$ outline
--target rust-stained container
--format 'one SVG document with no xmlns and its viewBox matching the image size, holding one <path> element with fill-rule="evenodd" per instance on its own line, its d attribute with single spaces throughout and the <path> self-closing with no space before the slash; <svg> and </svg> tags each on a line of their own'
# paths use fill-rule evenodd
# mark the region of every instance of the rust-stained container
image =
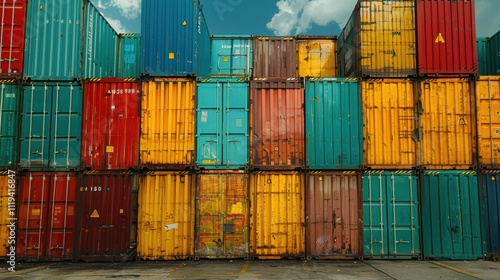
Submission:
<svg viewBox="0 0 500 280">
<path fill-rule="evenodd" d="M 54 261 L 73 260 L 74 244 L 76 201 L 76 197 L 78 181 L 77 173 L 69 172 L 50 173 L 44 172 L 34 172 L 21 175 L 19 187 L 18 206 L 18 220 L 16 248 L 17 260 L 34 261 Z"/>
<path fill-rule="evenodd" d="M 139 178 L 138 212 L 137 255 L 138 259 L 159 260 L 180 260 L 194 257 L 194 231 L 195 221 L 194 182 L 191 175 L 186 172 L 149 172 Z"/>
<path fill-rule="evenodd" d="M 1 52 L 0 63 L 0 77 L 16 77 L 22 75 L 23 67 L 24 48 L 25 40 L 26 16 L 27 0 L 7 0 L 2 2 L 2 12 L 0 16 L 1 22 L 0 31 L 1 35 L 0 54 Z"/>
<path fill-rule="evenodd" d="M 196 201 L 195 254 L 196 258 L 246 258 L 249 253 L 249 209 L 250 205 L 249 194 L 249 178 L 248 174 L 242 171 L 204 171 L 197 175 L 196 192 Z"/>
<path fill-rule="evenodd" d="M 254 38 L 253 45 L 254 49 L 253 74 L 253 79 L 295 78 L 297 74 L 296 51 L 296 43 L 294 37 L 273 37 L 259 36 Z"/>
<path fill-rule="evenodd" d="M 297 69 L 299 77 L 314 77 L 318 78 L 331 77 L 336 77 L 338 73 L 337 72 L 337 36 L 313 36 L 301 35 L 296 38 L 297 58 Z"/>
<path fill-rule="evenodd" d="M 417 49 L 418 71 L 419 75 L 436 76 L 467 76 L 477 74 L 478 69 L 476 47 L 476 29 L 474 0 L 444 0 L 440 1 L 430 0 L 416 0 L 417 24 Z"/>
<path fill-rule="evenodd" d="M 304 95 L 303 82 L 296 80 L 289 81 L 285 80 L 277 80 L 273 81 L 251 81 L 250 86 L 251 99 L 250 106 L 250 121 L 251 125 L 250 132 L 250 140 L 252 147 L 250 151 L 251 167 L 262 170 L 267 169 L 284 170 L 291 169 L 300 169 L 304 167 L 305 163 L 304 106 Z"/>
<path fill-rule="evenodd" d="M 11 257 L 7 254 L 15 256 L 15 252 L 11 251 L 10 247 L 15 245 L 15 235 L 10 234 L 15 231 L 18 224 L 16 220 L 16 204 L 18 187 L 16 187 L 18 182 L 16 176 L 17 174 L 13 171 L 1 171 L 0 174 L 0 259 L 7 259 L 9 262 Z M 15 227 L 12 227 L 11 223 L 15 223 Z"/>
<path fill-rule="evenodd" d="M 142 102 L 140 142 L 140 164 L 142 168 L 159 169 L 186 169 L 193 165 L 194 161 L 195 133 L 195 100 L 196 82 L 190 79 L 182 78 L 155 78 L 142 81 Z"/>
<path fill-rule="evenodd" d="M 250 199 L 251 203 L 250 214 L 250 252 L 251 256 L 261 259 L 300 258 L 305 258 L 305 201 L 304 197 L 305 193 L 304 174 L 297 172 L 283 172 L 273 171 L 271 172 L 258 172 L 250 174 Z"/>
<path fill-rule="evenodd" d="M 363 236 L 362 213 L 362 197 L 360 173 L 353 171 L 314 171 L 306 174 L 306 245 L 308 258 L 325 259 L 348 259 L 361 257 L 363 253 L 362 234 Z"/>
<path fill-rule="evenodd" d="M 129 172 L 111 172 L 105 173 L 91 172 L 82 176 L 77 195 L 76 228 L 75 259 L 89 261 L 125 261 L 135 258 L 137 239 L 137 193 L 138 187 L 137 176 Z"/>
<path fill-rule="evenodd" d="M 481 168 L 500 168 L 500 121 L 499 117 L 500 109 L 500 76 L 481 76 L 476 81 L 476 101 L 477 117 L 478 151 L 478 163 Z"/>
<path fill-rule="evenodd" d="M 412 138 L 412 134 L 416 127 L 415 111 L 414 88 L 414 83 L 408 79 L 372 79 L 361 81 L 362 91 L 364 143 L 364 165 L 373 169 L 410 169 L 416 166 L 417 162 L 416 143 Z"/>
<path fill-rule="evenodd" d="M 421 139 L 418 145 L 418 165 L 425 167 L 427 169 L 468 169 L 476 165 L 476 132 L 473 81 L 463 78 L 451 78 L 443 79 L 426 79 L 420 82 L 418 91 L 422 93 L 417 102 L 417 112 L 420 116 L 420 126 L 416 133 L 417 137 Z"/>
<path fill-rule="evenodd" d="M 82 162 L 85 168 L 95 170 L 125 170 L 134 168 L 138 165 L 139 151 L 139 130 L 140 122 L 139 107 L 140 93 L 138 80 L 134 79 L 125 79 L 110 78 L 106 79 L 100 79 L 88 80 L 84 85 L 83 127 L 82 136 Z"/>
</svg>

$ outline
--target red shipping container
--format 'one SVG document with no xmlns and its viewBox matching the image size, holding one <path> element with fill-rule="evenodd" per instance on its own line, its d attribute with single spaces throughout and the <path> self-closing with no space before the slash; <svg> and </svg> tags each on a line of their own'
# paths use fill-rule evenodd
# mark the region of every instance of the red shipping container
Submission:
<svg viewBox="0 0 500 280">
<path fill-rule="evenodd" d="M 86 169 L 95 170 L 126 170 L 134 167 L 138 165 L 139 150 L 139 131 L 140 123 L 139 100 L 139 84 L 137 79 L 126 79 L 108 78 L 106 79 L 96 79 L 86 81 L 84 85 L 84 103 L 82 141 L 82 161 Z"/>
<path fill-rule="evenodd" d="M 84 174 L 77 195 L 77 209 L 76 222 L 77 240 L 75 246 L 75 259 L 87 261 L 126 261 L 135 257 L 137 241 L 137 196 L 138 186 L 137 177 L 130 172 L 118 173 L 108 173 L 100 173 Z"/>
<path fill-rule="evenodd" d="M 26 21 L 26 12 L 27 0 L 4 0 L 2 4 L 2 12 L 0 16 L 1 20 L 1 43 L 0 72 L 0 78 L 20 76 L 22 74 L 23 64 Z"/>
<path fill-rule="evenodd" d="M 476 47 L 476 30 L 474 0 L 417 0 L 416 4 L 417 10 L 417 47 L 418 71 L 420 75 L 435 76 L 466 76 L 477 74 L 478 69 Z"/>
<path fill-rule="evenodd" d="M 52 261 L 71 260 L 73 259 L 76 195 L 78 176 L 74 173 L 62 172 L 54 173 L 35 172 L 21 175 L 19 187 L 18 232 L 17 230 L 16 252 L 18 260 L 35 261 Z"/>
<path fill-rule="evenodd" d="M 254 37 L 253 44 L 253 79 L 282 78 L 293 78 L 297 77 L 297 64 L 296 59 L 297 55 L 296 48 L 296 43 L 294 37 L 268 37 L 266 36 L 262 37 Z"/>
<path fill-rule="evenodd" d="M 280 170 L 301 169 L 304 165 L 305 158 L 304 115 L 304 91 L 302 82 L 297 80 L 276 80 L 272 81 L 252 81 L 250 85 L 251 96 L 250 115 L 251 130 L 250 133 L 252 148 L 250 152 L 251 164 L 255 169 L 266 170 Z"/>
</svg>

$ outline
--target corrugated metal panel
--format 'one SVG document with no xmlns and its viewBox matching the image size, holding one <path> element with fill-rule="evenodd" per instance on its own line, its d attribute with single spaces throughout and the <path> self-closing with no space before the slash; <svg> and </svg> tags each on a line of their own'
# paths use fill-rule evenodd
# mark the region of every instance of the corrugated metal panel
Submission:
<svg viewBox="0 0 500 280">
<path fill-rule="evenodd" d="M 363 255 L 363 249 L 362 238 L 363 234 L 362 217 L 362 206 L 361 183 L 359 175 L 356 171 L 332 172 L 330 171 L 326 172 L 312 172 L 307 175 L 306 207 L 307 227 L 306 233 L 307 253 L 308 257 L 313 257 L 319 259 L 325 258 L 332 259 L 357 258 Z"/>
<path fill-rule="evenodd" d="M 366 80 L 361 83 L 362 87 L 364 130 L 364 165 L 368 166 L 373 169 L 410 169 L 416 166 L 416 144 L 412 138 L 412 134 L 416 127 L 415 122 L 414 84 L 410 80 L 402 79 L 381 79 L 377 80 Z"/>
<path fill-rule="evenodd" d="M 490 58 L 489 60 L 487 49 L 488 43 L 487 43 L 489 39 L 487 38 L 477 38 L 476 41 L 477 46 L 478 66 L 478 75 L 488 75 L 488 67 L 490 63 Z"/>
<path fill-rule="evenodd" d="M 20 146 L 20 167 L 24 169 L 48 168 L 53 169 L 76 169 L 80 166 L 81 152 L 82 114 L 82 88 L 78 84 L 70 82 L 53 83 L 49 82 L 35 82 L 30 85 L 24 86 L 22 116 L 22 126 Z"/>
<path fill-rule="evenodd" d="M 419 165 L 422 165 L 429 169 L 468 169 L 475 164 L 476 150 L 476 144 L 474 140 L 476 135 L 475 126 L 475 110 L 473 106 L 474 93 L 469 80 L 456 78 L 457 79 L 426 79 L 421 82 L 419 91 L 421 95 L 417 105 L 420 116 L 422 139 L 419 145 Z"/>
<path fill-rule="evenodd" d="M 18 123 L 19 111 L 20 89 L 17 83 L 5 83 L 0 80 L 0 168 L 16 166 L 16 160 L 18 148 Z"/>
<path fill-rule="evenodd" d="M 278 169 L 282 170 L 298 168 L 303 168 L 305 164 L 304 113 L 304 96 L 303 83 L 300 81 L 252 81 L 250 84 L 251 100 L 250 104 L 251 120 L 251 140 L 252 145 L 251 154 L 251 165 L 256 168 L 261 169 Z"/>
<path fill-rule="evenodd" d="M 490 171 L 484 171 L 482 175 L 482 180 L 481 185 L 484 204 L 483 208 L 484 214 L 484 222 L 483 227 L 485 230 L 483 240 L 486 240 L 487 248 L 486 252 L 488 257 L 492 257 L 498 262 L 500 255 L 500 187 L 498 182 L 500 182 L 500 170 L 492 170 Z"/>
<path fill-rule="evenodd" d="M 82 162 L 85 168 L 97 170 L 126 170 L 130 168 L 134 168 L 138 165 L 139 149 L 139 134 L 140 126 L 139 105 L 140 95 L 138 80 L 128 80 L 111 78 L 107 79 L 85 82 L 84 87 L 83 124 L 82 139 Z"/>
<path fill-rule="evenodd" d="M 196 82 L 185 78 L 172 79 L 164 78 L 157 78 L 142 82 L 142 103 L 140 145 L 140 162 L 141 166 L 145 166 L 163 168 L 178 168 L 183 169 L 194 164 L 195 126 L 195 98 Z"/>
<path fill-rule="evenodd" d="M 474 1 L 468 0 L 447 0 L 443 1 L 427 0 L 416 0 L 417 16 L 417 47 L 418 71 L 420 75 L 431 75 L 435 76 L 444 75 L 462 75 L 466 76 L 477 73 L 478 67 L 477 63 L 476 42 L 476 34 Z"/>
<path fill-rule="evenodd" d="M 489 62 L 487 70 L 488 74 L 493 75 L 500 75 L 500 31 L 488 39 L 487 46 L 488 60 Z"/>
<path fill-rule="evenodd" d="M 297 55 L 297 59 L 298 77 L 337 77 L 337 36 L 298 36 L 296 41 Z"/>
<path fill-rule="evenodd" d="M 111 25 L 107 21 L 104 17 L 89 0 L 85 4 L 85 16 L 84 21 L 85 31 L 84 36 L 83 71 L 83 79 L 94 78 L 117 77 L 118 42 L 118 35 Z"/>
<path fill-rule="evenodd" d="M 249 77 L 252 75 L 253 63 L 253 41 L 251 36 L 212 36 L 211 59 L 211 76 L 245 76 Z"/>
<path fill-rule="evenodd" d="M 146 0 L 142 1 L 141 40 L 142 50 L 141 69 L 142 75 L 161 76 L 187 76 L 208 77 L 210 72 L 210 51 L 211 45 L 209 31 L 203 14 L 201 5 L 199 0 L 186 1 L 172 0 Z"/>
<path fill-rule="evenodd" d="M 118 57 L 117 61 L 118 65 L 117 73 L 117 77 L 122 78 L 138 78 L 140 75 L 140 67 L 141 49 L 140 45 L 141 41 L 141 34 L 119 34 L 118 41 Z"/>
<path fill-rule="evenodd" d="M 165 172 L 155 172 L 139 178 L 138 238 L 137 251 L 137 257 L 141 259 L 160 260 L 178 260 L 194 257 L 194 240 L 195 208 L 193 184 L 192 176 L 187 173 Z"/>
<path fill-rule="evenodd" d="M 436 259 L 475 259 L 482 258 L 484 253 L 481 221 L 480 201 L 477 172 L 473 171 L 424 171 L 424 178 L 421 192 L 422 206 L 422 232 L 424 257 Z"/>
<path fill-rule="evenodd" d="M 197 166 L 207 169 L 235 169 L 244 168 L 248 163 L 249 159 L 248 154 L 249 140 L 249 103 L 249 84 L 242 79 L 228 78 L 220 78 L 198 83 L 197 104 L 196 140 L 197 138 L 196 162 Z"/>
<path fill-rule="evenodd" d="M 1 172 L 0 175 L 0 258 L 5 259 L 7 255 L 11 253 L 10 248 L 15 239 L 9 239 L 11 231 L 16 229 L 14 228 L 10 228 L 9 225 L 15 221 L 9 220 L 17 217 L 10 211 L 11 209 L 15 210 L 16 206 L 17 193 L 18 189 L 16 187 L 17 181 L 15 177 L 16 173 Z M 14 224 L 18 225 L 17 220 Z M 9 206 L 9 200 L 11 201 Z"/>
<path fill-rule="evenodd" d="M 253 78 L 265 78 L 269 79 L 278 78 L 294 78 L 297 76 L 296 49 L 296 45 L 294 37 L 254 37 L 253 45 L 254 49 L 253 74 Z"/>
<path fill-rule="evenodd" d="M 340 77 L 345 77 L 349 75 L 354 70 L 358 63 L 355 59 L 357 54 L 352 52 L 357 50 L 356 46 L 356 37 L 355 33 L 359 32 L 359 27 L 355 24 L 358 20 L 360 14 L 353 12 L 341 32 L 338 38 L 337 45 L 338 43 L 338 53 L 337 57 L 338 63 L 338 73 Z"/>
<path fill-rule="evenodd" d="M 307 167 L 311 169 L 354 169 L 359 168 L 363 161 L 362 139 L 362 109 L 361 105 L 359 84 L 355 80 L 349 79 L 342 79 L 327 78 L 323 79 L 311 79 L 306 81 L 305 91 L 306 93 L 305 108 L 306 120 L 306 145 Z"/>
<path fill-rule="evenodd" d="M 500 76 L 484 76 L 477 78 L 476 83 L 477 133 L 478 135 L 478 153 L 479 165 L 482 167 L 493 168 L 500 167 L 500 121 L 497 116 L 500 111 Z"/>
<path fill-rule="evenodd" d="M 17 238 L 16 243 L 16 260 L 37 261 L 49 261 L 72 260 L 73 256 L 75 225 L 76 198 L 78 179 L 76 173 L 66 173 L 68 172 L 54 173 L 39 172 L 25 174 L 21 176 L 19 185 Z"/>
<path fill-rule="evenodd" d="M 23 77 L 35 80 L 71 80 L 81 78 L 82 60 L 83 12 L 83 1 L 71 1 L 35 0 L 28 2 L 25 44 L 24 70 Z"/>
<path fill-rule="evenodd" d="M 0 25 L 0 51 L 1 55 L 0 60 L 0 76 L 5 77 L 20 76 L 23 71 L 23 63 L 25 39 L 24 38 L 26 26 L 26 16 L 27 0 L 7 0 L 2 2 L 2 13 L 0 16 L 1 27 Z"/>
<path fill-rule="evenodd" d="M 137 241 L 137 196 L 138 184 L 136 175 L 124 173 L 83 174 L 77 195 L 77 208 L 76 229 L 75 259 L 90 261 L 126 261 L 135 256 Z"/>
<path fill-rule="evenodd" d="M 215 172 L 197 174 L 196 206 L 196 232 L 195 253 L 196 257 L 217 258 L 243 258 L 248 256 L 249 250 L 249 209 L 250 205 L 249 196 L 249 184 L 248 173 L 228 171 L 230 172 L 219 171 Z"/>
<path fill-rule="evenodd" d="M 250 239 L 250 253 L 260 259 L 279 259 L 285 257 L 292 258 L 305 257 L 305 200 L 305 190 L 304 177 L 302 173 L 294 172 L 258 172 L 250 175 L 251 206 L 250 213 L 251 220 L 250 223 L 251 232 Z"/>
<path fill-rule="evenodd" d="M 364 235 L 364 256 L 370 258 L 413 258 L 421 256 L 420 247 L 420 233 L 419 210 L 418 185 L 418 177 L 413 171 L 370 171 L 363 174 L 362 185 L 363 183 L 363 213 Z"/>
</svg>

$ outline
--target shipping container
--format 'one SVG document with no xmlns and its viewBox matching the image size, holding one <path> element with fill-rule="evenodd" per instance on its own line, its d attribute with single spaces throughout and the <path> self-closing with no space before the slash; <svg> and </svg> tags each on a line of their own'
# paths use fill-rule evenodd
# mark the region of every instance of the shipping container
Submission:
<svg viewBox="0 0 500 280">
<path fill-rule="evenodd" d="M 424 171 L 423 176 L 421 194 L 422 216 L 422 232 L 423 254 L 425 259 L 476 259 L 483 258 L 484 249 L 481 220 L 481 211 L 477 171 L 449 171 Z"/>
<path fill-rule="evenodd" d="M 82 113 L 82 103 L 83 99 L 81 86 L 73 82 L 34 82 L 23 87 L 23 102 L 21 114 L 20 169 L 46 169 L 57 170 L 78 169 L 80 165 L 81 153 Z"/>
<path fill-rule="evenodd" d="M 491 37 L 490 37 L 487 43 L 487 54 L 489 63 L 488 66 L 487 70 L 488 74 L 493 75 L 500 75 L 500 31 Z"/>
<path fill-rule="evenodd" d="M 2 14 L 0 15 L 1 23 L 0 30 L 1 36 L 0 51 L 1 55 L 0 60 L 0 77 L 18 77 L 22 75 L 23 70 L 24 48 L 25 42 L 26 16 L 27 0 L 5 0 L 2 5 Z"/>
<path fill-rule="evenodd" d="M 294 37 L 275 37 L 259 36 L 253 38 L 253 78 L 256 79 L 293 78 L 297 77 L 296 44 Z"/>
<path fill-rule="evenodd" d="M 76 260 L 93 261 L 125 261 L 135 259 L 137 242 L 137 215 L 138 199 L 137 195 L 138 187 L 137 176 L 130 172 L 117 172 L 109 173 L 89 172 L 82 176 L 77 193 L 76 226 L 76 238 L 74 251 Z"/>
<path fill-rule="evenodd" d="M 362 182 L 363 208 L 363 223 L 364 257 L 368 258 L 379 259 L 398 258 L 396 259 L 411 258 L 421 258 L 420 243 L 420 234 L 418 176 L 414 171 L 405 170 L 397 171 L 381 171 L 375 170 L 363 173 Z"/>
<path fill-rule="evenodd" d="M 442 1 L 428 0 L 416 0 L 417 47 L 418 73 L 423 76 L 467 76 L 477 74 L 478 68 L 476 44 L 476 27 L 474 1 L 470 0 L 446 0 Z"/>
<path fill-rule="evenodd" d="M 84 24 L 85 28 L 84 38 L 83 67 L 83 79 L 94 78 L 117 77 L 118 39 L 118 35 L 116 32 L 106 19 L 97 9 L 91 1 L 86 1 L 84 10 L 85 10 Z"/>
<path fill-rule="evenodd" d="M 140 78 L 140 67 L 141 49 L 140 45 L 141 41 L 141 34 L 132 34 L 119 34 L 118 41 L 118 47 L 117 70 L 117 77 L 122 78 Z"/>
<path fill-rule="evenodd" d="M 210 75 L 213 77 L 232 76 L 230 77 L 241 76 L 249 77 L 252 75 L 253 63 L 253 41 L 251 36 L 225 36 L 219 35 L 211 37 L 211 70 Z"/>
<path fill-rule="evenodd" d="M 78 184 L 78 177 L 76 173 L 64 172 L 57 173 L 39 172 L 21 174 L 19 187 L 18 210 L 18 219 L 16 247 L 16 260 L 35 261 L 53 261 L 72 260 L 74 251 L 76 196 Z"/>
<path fill-rule="evenodd" d="M 333 77 L 337 77 L 337 36 L 311 36 L 301 35 L 297 37 L 296 43 L 297 53 L 297 59 L 298 77 L 313 77 L 318 78 Z"/>
<path fill-rule="evenodd" d="M 193 176 L 185 172 L 149 172 L 139 178 L 138 215 L 137 258 L 147 260 L 177 260 L 190 259 L 194 258 L 195 201 L 194 183 Z"/>
<path fill-rule="evenodd" d="M 249 178 L 248 174 L 241 171 L 203 171 L 203 173 L 197 174 L 196 191 L 196 199 L 195 254 L 196 258 L 247 258 L 249 253 L 249 215 L 250 211 L 249 188 Z"/>
<path fill-rule="evenodd" d="M 139 151 L 139 134 L 140 126 L 139 103 L 140 98 L 139 83 L 137 79 L 126 79 L 109 78 L 105 79 L 88 80 L 84 85 L 83 123 L 82 140 L 82 162 L 84 168 L 96 170 L 124 170 L 136 168 L 138 165 Z"/>
<path fill-rule="evenodd" d="M 500 76 L 482 76 L 477 79 L 475 84 L 476 88 L 476 105 L 477 115 L 478 163 L 481 168 L 500 168 L 500 119 L 498 119 L 498 114 L 500 111 Z"/>
<path fill-rule="evenodd" d="M 363 250 L 362 197 L 362 191 L 361 186 L 360 173 L 353 171 L 314 171 L 307 174 L 306 179 L 306 245 L 308 258 L 325 259 L 344 259 L 359 258 L 363 256 Z"/>
<path fill-rule="evenodd" d="M 59 1 L 49 0 L 34 0 L 28 2 L 25 42 L 25 52 L 23 73 L 24 79 L 41 80 L 72 80 L 81 78 L 82 73 L 83 31 L 84 27 L 83 20 L 83 5 L 84 1 L 64 0 Z"/>
<path fill-rule="evenodd" d="M 416 143 L 413 136 L 416 126 L 415 111 L 414 88 L 414 83 L 407 79 L 371 79 L 362 81 L 362 91 L 364 142 L 363 140 L 364 152 L 364 165 L 372 169 L 411 169 L 417 165 Z"/>
<path fill-rule="evenodd" d="M 378 0 L 359 0 L 356 5 L 351 16 L 339 37 L 340 56 L 339 61 L 340 75 L 346 77 L 407 77 L 416 75 L 416 46 L 415 23 L 415 4 L 413 0 L 400 0 L 396 1 Z"/>
<path fill-rule="evenodd" d="M 243 169 L 248 165 L 249 157 L 249 113 L 249 85 L 245 78 L 219 78 L 217 79 L 206 79 L 201 82 L 197 83 L 197 95 L 196 148 L 196 164 L 198 168 L 209 169 Z"/>
<path fill-rule="evenodd" d="M 305 258 L 305 189 L 304 174 L 297 172 L 282 172 L 273 171 L 271 172 L 257 172 L 250 174 L 250 256 L 262 259 L 301 258 Z"/>
<path fill-rule="evenodd" d="M 308 79 L 305 84 L 305 104 L 306 124 L 305 128 L 306 136 L 306 168 L 311 169 L 355 169 L 359 168 L 363 161 L 363 147 L 362 108 L 359 84 L 355 79 L 333 78 L 321 78 L 319 79 Z"/>
<path fill-rule="evenodd" d="M 445 79 L 425 79 L 418 84 L 418 92 L 420 93 L 417 101 L 417 112 L 419 116 L 419 123 L 416 134 L 419 141 L 418 159 L 419 165 L 429 169 L 468 169 L 476 165 L 476 132 L 474 98 L 474 89 L 470 80 L 466 79 L 456 78 Z"/>
<path fill-rule="evenodd" d="M 263 170 L 268 169 L 282 170 L 291 169 L 301 169 L 305 167 L 304 110 L 304 95 L 303 82 L 296 80 L 276 80 L 272 81 L 250 81 L 250 125 L 250 140 L 251 144 L 250 157 L 251 160 L 250 165 L 254 168 Z"/>
<path fill-rule="evenodd" d="M 18 223 L 15 219 L 17 218 L 16 213 L 16 205 L 18 188 L 17 187 L 18 181 L 16 177 L 17 174 L 13 171 L 0 171 L 0 259 L 5 259 L 10 261 L 11 256 L 7 256 L 8 254 L 12 254 L 10 248 L 15 240 L 15 230 Z M 14 227 L 12 227 L 12 223 L 14 223 Z"/>
<path fill-rule="evenodd" d="M 483 240 L 486 240 L 486 257 L 497 262 L 500 261 L 500 190 L 499 186 L 500 176 L 500 170 L 486 170 L 481 173 L 480 182 L 480 188 L 482 205 L 483 221 Z"/>
<path fill-rule="evenodd" d="M 478 66 L 478 75 L 488 75 L 488 67 L 491 62 L 488 56 L 488 50 L 487 52 L 489 38 L 485 38 L 483 37 L 481 38 L 477 38 L 476 41 L 477 48 Z"/>
<path fill-rule="evenodd" d="M 141 47 L 142 51 L 141 68 L 141 75 L 148 76 L 184 76 L 208 77 L 210 72 L 210 53 L 211 44 L 209 31 L 203 14 L 202 7 L 199 0 L 182 1 L 176 0 L 143 0 L 141 6 Z"/>
<path fill-rule="evenodd" d="M 18 83 L 12 80 L 0 80 L 0 169 L 11 168 L 17 168 L 18 137 L 18 124 L 19 112 L 20 90 Z"/>
<path fill-rule="evenodd" d="M 194 164 L 195 130 L 195 100 L 196 82 L 192 80 L 184 78 L 155 78 L 142 81 L 142 99 L 140 139 L 140 164 L 142 168 L 159 169 L 184 169 L 188 168 Z"/>
</svg>

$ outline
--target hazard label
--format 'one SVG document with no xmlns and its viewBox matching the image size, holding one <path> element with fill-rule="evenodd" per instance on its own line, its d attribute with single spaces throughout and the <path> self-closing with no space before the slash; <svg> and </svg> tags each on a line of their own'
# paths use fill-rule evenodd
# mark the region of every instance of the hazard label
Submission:
<svg viewBox="0 0 500 280">
<path fill-rule="evenodd" d="M 99 218 L 100 217 L 96 209 L 95 209 L 90 216 L 90 218 Z"/>
<path fill-rule="evenodd" d="M 114 146 L 106 146 L 106 152 L 109 153 L 114 153 Z"/>
<path fill-rule="evenodd" d="M 223 62 L 228 62 L 228 60 L 229 62 L 228 57 L 224 57 L 223 60 Z"/>
<path fill-rule="evenodd" d="M 170 58 L 168 59 L 174 59 L 175 57 L 174 53 L 170 52 L 172 53 L 169 53 L 168 57 Z"/>
<path fill-rule="evenodd" d="M 445 43 L 445 41 L 441 33 L 439 33 L 435 40 L 435 43 Z"/>
<path fill-rule="evenodd" d="M 188 25 L 187 24 L 187 21 L 184 20 L 182 24 L 184 26 Z"/>
</svg>

